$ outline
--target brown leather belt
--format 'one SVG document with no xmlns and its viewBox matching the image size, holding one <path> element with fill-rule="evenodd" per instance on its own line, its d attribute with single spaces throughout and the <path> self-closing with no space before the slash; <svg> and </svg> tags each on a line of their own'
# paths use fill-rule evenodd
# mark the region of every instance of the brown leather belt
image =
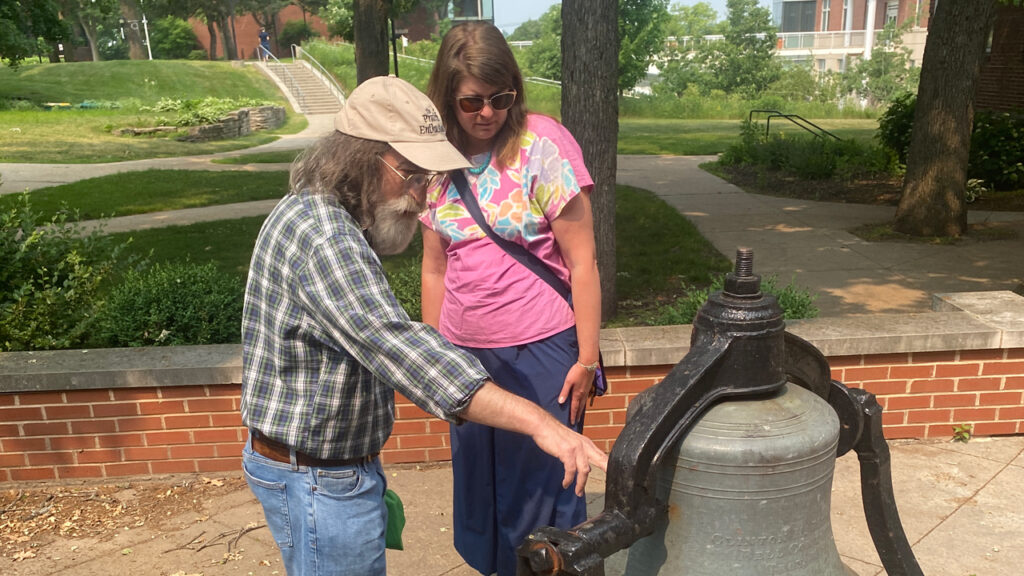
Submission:
<svg viewBox="0 0 1024 576">
<path fill-rule="evenodd" d="M 291 449 L 287 446 L 266 437 L 262 434 L 254 431 L 251 435 L 251 443 L 253 451 L 269 459 L 283 463 L 291 463 L 290 456 Z M 296 463 L 301 466 L 316 467 L 338 467 L 369 463 L 379 455 L 377 454 L 345 459 L 321 459 L 295 450 Z"/>
</svg>

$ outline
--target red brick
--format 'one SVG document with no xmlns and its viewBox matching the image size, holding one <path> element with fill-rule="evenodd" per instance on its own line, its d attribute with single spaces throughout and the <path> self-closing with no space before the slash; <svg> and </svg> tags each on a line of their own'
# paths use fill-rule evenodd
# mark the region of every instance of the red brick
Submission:
<svg viewBox="0 0 1024 576">
<path fill-rule="evenodd" d="M 228 384 L 224 385 L 207 386 L 207 395 L 210 397 L 222 397 L 229 396 L 239 398 L 241 394 L 241 388 L 240 384 Z"/>
<path fill-rule="evenodd" d="M 889 377 L 893 379 L 905 379 L 932 378 L 935 374 L 936 367 L 933 365 L 906 365 L 902 366 L 891 366 L 889 372 Z"/>
<path fill-rule="evenodd" d="M 98 389 L 96 390 L 70 390 L 64 392 L 65 397 L 67 404 L 90 404 L 100 402 L 109 402 L 112 398 L 111 393 L 109 389 Z"/>
<path fill-rule="evenodd" d="M 197 472 L 195 460 L 171 460 L 167 461 L 155 461 L 150 463 L 153 474 L 168 474 L 193 473 Z"/>
<path fill-rule="evenodd" d="M 2 452 L 9 453 L 21 452 L 42 451 L 48 450 L 47 442 L 45 438 L 8 438 L 0 441 L 0 445 L 2 445 Z"/>
<path fill-rule="evenodd" d="M 933 408 L 965 407 L 977 405 L 978 397 L 976 394 L 937 394 L 933 396 Z"/>
<path fill-rule="evenodd" d="M 9 408 L 0 408 L 0 421 L 9 423 L 14 422 L 39 421 L 44 419 L 43 411 L 41 407 L 11 407 Z"/>
<path fill-rule="evenodd" d="M 1019 390 L 1024 389 L 1024 376 L 1017 377 L 1015 376 L 1009 376 L 1005 378 L 1004 389 L 1007 390 Z"/>
<path fill-rule="evenodd" d="M 863 381 L 863 388 L 869 392 L 876 395 L 905 394 L 908 392 L 908 382 L 904 380 L 885 380 L 883 381 Z"/>
<path fill-rule="evenodd" d="M 163 431 L 161 432 L 148 432 L 144 435 L 145 439 L 146 445 L 151 446 L 156 446 L 172 444 L 184 444 L 193 442 L 192 435 L 186 431 Z"/>
<path fill-rule="evenodd" d="M 115 421 L 111 419 L 105 420 L 90 420 L 74 421 L 70 422 L 71 430 L 72 434 L 102 434 L 116 431 L 116 425 Z"/>
<path fill-rule="evenodd" d="M 386 451 L 397 450 L 399 447 L 399 440 L 400 436 L 392 435 L 385 442 L 381 450 L 388 450 Z"/>
<path fill-rule="evenodd" d="M 997 409 L 993 408 L 981 408 L 975 407 L 973 408 L 966 408 L 954 409 L 953 418 L 952 422 L 972 422 L 993 421 L 996 419 Z"/>
<path fill-rule="evenodd" d="M 1020 362 L 987 362 L 982 367 L 982 375 L 1020 375 L 1024 374 L 1024 361 Z"/>
<path fill-rule="evenodd" d="M 66 435 L 71 431 L 68 423 L 62 421 L 60 422 L 45 422 L 27 423 L 22 425 L 23 434 L 26 436 L 43 436 Z"/>
<path fill-rule="evenodd" d="M 844 369 L 840 368 L 830 368 L 830 378 L 842 382 L 844 378 Z"/>
<path fill-rule="evenodd" d="M 428 420 L 414 420 L 410 421 L 395 421 L 392 431 L 392 435 L 404 435 L 423 434 L 428 432 Z"/>
<path fill-rule="evenodd" d="M 102 435 L 98 437 L 99 446 L 102 448 L 110 448 L 129 447 L 142 446 L 145 444 L 143 434 L 137 433 L 129 433 L 125 434 L 112 434 Z"/>
<path fill-rule="evenodd" d="M 883 426 L 888 426 L 901 425 L 905 423 L 906 416 L 905 412 L 889 412 L 887 411 L 882 413 L 882 420 Z"/>
<path fill-rule="evenodd" d="M 611 411 L 612 417 L 612 423 L 620 426 L 625 424 L 627 418 L 627 412 L 624 410 L 617 410 L 615 411 Z"/>
<path fill-rule="evenodd" d="M 145 416 L 147 417 L 127 418 L 121 418 L 116 421 L 118 432 L 144 431 L 159 430 L 163 429 L 163 423 L 161 417 L 157 416 Z"/>
<path fill-rule="evenodd" d="M 957 362 L 957 355 L 955 351 L 937 351 L 935 352 L 913 352 L 911 355 L 911 362 L 915 364 L 942 363 Z"/>
<path fill-rule="evenodd" d="M 242 427 L 241 415 L 239 411 L 234 413 L 218 413 L 210 415 L 211 425 L 213 427 Z"/>
<path fill-rule="evenodd" d="M 65 420 L 79 418 L 88 418 L 92 416 L 90 407 L 86 405 L 53 405 L 44 407 L 45 418 L 48 420 Z"/>
<path fill-rule="evenodd" d="M 240 431 L 236 428 L 226 428 L 222 429 L 193 430 L 192 435 L 196 443 L 231 442 L 238 442 L 241 438 Z"/>
<path fill-rule="evenodd" d="M 609 393 L 618 395 L 627 394 L 637 394 L 646 390 L 658 383 L 658 381 L 653 379 L 629 379 L 627 380 L 614 381 L 609 384 Z"/>
<path fill-rule="evenodd" d="M 959 353 L 959 361 L 973 361 L 977 362 L 994 361 L 1000 361 L 1004 359 L 1005 355 L 1003 349 L 984 349 L 980 350 L 961 350 Z"/>
<path fill-rule="evenodd" d="M 952 427 L 947 424 L 933 424 L 928 426 L 924 438 L 942 438 L 947 439 L 951 437 L 952 433 Z"/>
<path fill-rule="evenodd" d="M 85 450 L 77 454 L 77 462 L 80 464 L 102 464 L 123 461 L 122 452 L 116 449 L 101 449 L 99 450 Z"/>
<path fill-rule="evenodd" d="M 974 377 L 970 378 L 960 378 L 957 382 L 957 391 L 989 391 L 1000 390 L 1002 385 L 1002 379 L 997 377 L 991 377 L 987 378 L 979 377 Z"/>
<path fill-rule="evenodd" d="M 935 377 L 939 378 L 943 378 L 947 377 L 952 378 L 970 376 L 977 376 L 980 372 L 981 368 L 981 364 L 977 363 L 965 363 L 961 364 L 940 364 L 935 367 Z"/>
<path fill-rule="evenodd" d="M 426 450 L 390 450 L 386 452 L 382 452 L 381 458 L 383 462 L 391 464 L 406 463 L 419 463 L 428 461 Z"/>
<path fill-rule="evenodd" d="M 96 447 L 96 437 L 89 435 L 79 435 L 75 436 L 57 436 L 49 438 L 50 449 L 59 450 L 76 450 L 94 448 Z"/>
<path fill-rule="evenodd" d="M 1016 434 L 1017 422 L 982 422 L 975 425 L 972 432 L 976 436 L 984 436 L 1005 435 Z"/>
<path fill-rule="evenodd" d="M 907 416 L 907 424 L 933 423 L 943 423 L 951 421 L 951 411 L 944 409 L 934 409 L 932 410 L 918 410 L 908 411 Z"/>
<path fill-rule="evenodd" d="M 610 411 L 590 411 L 588 410 L 585 415 L 585 426 L 604 426 L 612 424 Z"/>
<path fill-rule="evenodd" d="M 587 406 L 593 410 L 607 410 L 624 409 L 628 405 L 629 401 L 627 396 L 622 394 L 606 394 L 606 395 L 594 398 L 594 402 L 593 406 Z"/>
<path fill-rule="evenodd" d="M 240 472 L 242 469 L 240 451 L 239 456 L 234 458 L 207 459 L 199 460 L 196 463 L 198 472 Z"/>
<path fill-rule="evenodd" d="M 849 381 L 859 381 L 861 382 L 877 380 L 883 380 L 888 378 L 888 366 L 873 366 L 871 367 L 856 367 L 846 368 L 844 376 Z"/>
<path fill-rule="evenodd" d="M 170 446 L 170 459 L 189 459 L 212 458 L 216 456 L 216 451 L 213 445 L 203 444 L 205 445 L 192 445 Z"/>
<path fill-rule="evenodd" d="M 621 431 L 621 428 L 617 426 L 594 426 L 584 428 L 584 434 L 591 439 L 609 439 L 616 438 Z"/>
<path fill-rule="evenodd" d="M 164 425 L 166 429 L 177 429 L 200 428 L 210 427 L 210 419 L 209 415 L 203 414 L 186 414 L 184 415 L 170 415 L 164 417 Z"/>
<path fill-rule="evenodd" d="M 183 400 L 175 400 L 173 401 L 160 401 L 140 402 L 138 405 L 140 415 L 146 415 L 181 414 L 185 412 L 184 408 L 185 404 Z"/>
<path fill-rule="evenodd" d="M 120 388 L 112 390 L 112 396 L 115 401 L 125 401 L 131 403 L 139 403 L 140 401 L 155 400 L 159 398 L 159 389 L 151 387 L 144 387 L 142 388 Z"/>
<path fill-rule="evenodd" d="M 400 420 L 421 419 L 431 417 L 431 415 L 418 407 L 414 405 L 403 405 L 401 406 L 396 406 L 396 418 Z"/>
<path fill-rule="evenodd" d="M 931 395 L 921 395 L 899 396 L 889 396 L 885 398 L 886 401 L 885 410 L 902 410 L 924 408 L 931 408 Z"/>
<path fill-rule="evenodd" d="M 105 474 L 108 477 L 150 474 L 149 466 L 147 462 L 128 462 L 126 463 L 119 463 L 107 464 L 103 466 Z"/>
<path fill-rule="evenodd" d="M 218 412 L 233 412 L 238 410 L 233 398 L 204 398 L 202 399 L 191 399 L 187 400 L 187 411 L 191 413 Z"/>
<path fill-rule="evenodd" d="M 21 435 L 19 426 L 14 424 L 0 424 L 0 438 L 5 438 L 18 437 Z"/>
<path fill-rule="evenodd" d="M 854 366 L 861 366 L 863 362 L 863 357 L 859 355 L 852 355 L 850 356 L 833 356 L 827 358 L 828 363 L 831 368 L 842 368 Z"/>
<path fill-rule="evenodd" d="M 952 392 L 955 390 L 955 381 L 952 379 L 922 379 L 910 382 L 910 393 L 914 394 L 925 393 Z"/>
<path fill-rule="evenodd" d="M 93 414 L 97 417 L 109 417 L 139 415 L 139 409 L 137 403 L 120 402 L 118 403 L 97 403 L 92 406 Z"/>
<path fill-rule="evenodd" d="M 168 459 L 169 449 L 163 445 L 159 447 L 127 447 L 122 449 L 125 461 L 143 461 L 164 460 Z"/>
<path fill-rule="evenodd" d="M 56 478 L 56 473 L 53 467 L 46 467 L 44 468 L 22 468 L 12 469 L 9 471 L 11 480 L 17 482 L 22 481 L 51 480 Z"/>
<path fill-rule="evenodd" d="M 894 365 L 902 365 L 910 363 L 910 353 L 890 353 L 888 354 L 880 354 L 864 355 L 863 362 L 863 366 L 881 366 L 890 367 Z"/>
<path fill-rule="evenodd" d="M 236 457 L 240 457 L 242 453 L 245 443 L 241 442 L 235 443 L 223 443 L 214 445 L 215 451 L 215 456 L 219 458 Z"/>
<path fill-rule="evenodd" d="M 15 405 L 18 394 L 10 394 L 0 393 L 0 407 L 12 406 Z"/>
<path fill-rule="evenodd" d="M 64 404 L 64 398 L 62 392 L 24 392 L 19 395 L 19 404 L 23 406 L 49 404 Z"/>
<path fill-rule="evenodd" d="M 443 446 L 442 436 L 437 433 L 432 435 L 405 435 L 399 437 L 399 449 L 425 448 L 433 448 Z"/>
<path fill-rule="evenodd" d="M 6 468 L 0 468 L 0 483 L 11 482 L 11 478 L 9 472 Z"/>
<path fill-rule="evenodd" d="M 0 453 L 0 469 L 14 467 L 26 466 L 26 459 L 24 453 Z"/>
<path fill-rule="evenodd" d="M 998 410 L 998 420 L 1024 420 L 1024 406 L 1015 406 L 1013 407 L 1000 407 Z"/>
<path fill-rule="evenodd" d="M 616 379 L 621 377 L 636 378 L 652 378 L 656 380 L 662 380 L 675 365 L 661 365 L 659 366 L 631 366 L 624 370 L 618 367 L 609 369 L 609 376 Z"/>
<path fill-rule="evenodd" d="M 63 466 L 57 467 L 57 474 L 62 479 L 98 478 L 104 477 L 103 471 L 103 467 L 98 465 L 92 465 L 88 466 Z"/>
<path fill-rule="evenodd" d="M 443 462 L 451 460 L 451 447 L 445 447 L 443 448 L 433 448 L 427 450 L 427 462 Z"/>
<path fill-rule="evenodd" d="M 983 406 L 1017 406 L 1021 405 L 1022 396 L 1022 392 L 1009 391 L 1011 392 L 982 392 L 980 395 L 979 404 Z"/>
<path fill-rule="evenodd" d="M 884 435 L 887 439 L 924 438 L 927 431 L 927 427 L 920 425 L 913 426 L 911 425 L 904 425 L 902 426 L 888 426 L 883 429 Z"/>
<path fill-rule="evenodd" d="M 1011 349 L 1006 349 L 1006 359 L 1009 360 L 1024 359 L 1024 348 L 1015 348 Z"/>
<path fill-rule="evenodd" d="M 166 387 L 160 389 L 160 397 L 165 399 L 176 398 L 182 399 L 206 397 L 206 388 L 203 386 L 185 386 L 181 387 Z"/>
</svg>

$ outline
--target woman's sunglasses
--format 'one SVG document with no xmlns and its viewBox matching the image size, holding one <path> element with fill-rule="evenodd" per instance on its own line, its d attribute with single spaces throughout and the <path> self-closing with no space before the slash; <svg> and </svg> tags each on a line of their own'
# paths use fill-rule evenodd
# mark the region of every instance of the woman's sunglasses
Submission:
<svg viewBox="0 0 1024 576">
<path fill-rule="evenodd" d="M 495 94 L 487 98 L 479 96 L 462 96 L 456 98 L 459 108 L 463 113 L 472 114 L 481 112 L 485 105 L 490 105 L 493 110 L 498 111 L 503 111 L 509 109 L 515 102 L 517 95 L 515 90 Z"/>
</svg>

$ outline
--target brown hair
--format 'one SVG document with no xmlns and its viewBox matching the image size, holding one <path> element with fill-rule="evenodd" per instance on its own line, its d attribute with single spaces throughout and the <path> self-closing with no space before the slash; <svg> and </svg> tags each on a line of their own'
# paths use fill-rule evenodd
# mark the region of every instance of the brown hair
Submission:
<svg viewBox="0 0 1024 576">
<path fill-rule="evenodd" d="M 506 166 L 513 162 L 525 129 L 527 112 L 521 72 L 509 46 L 499 29 L 490 23 L 482 21 L 471 21 L 454 26 L 443 38 L 428 85 L 427 94 L 441 113 L 449 141 L 461 151 L 465 151 L 466 135 L 457 121 L 455 107 L 455 90 L 464 79 L 473 78 L 502 90 L 512 89 L 517 92 L 516 101 L 508 111 L 505 123 L 496 136 L 495 147 L 497 154 L 496 164 Z"/>
<path fill-rule="evenodd" d="M 364 228 L 372 226 L 375 207 L 380 201 L 380 168 L 377 156 L 385 153 L 391 148 L 387 143 L 355 137 L 336 131 L 319 139 L 299 155 L 292 164 L 290 174 L 290 194 L 296 194 L 306 189 L 313 193 L 334 195 L 349 214 Z"/>
</svg>

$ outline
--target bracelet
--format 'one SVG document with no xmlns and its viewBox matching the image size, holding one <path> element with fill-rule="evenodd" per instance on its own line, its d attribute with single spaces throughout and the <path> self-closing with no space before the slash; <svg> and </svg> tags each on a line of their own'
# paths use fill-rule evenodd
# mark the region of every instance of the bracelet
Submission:
<svg viewBox="0 0 1024 576">
<path fill-rule="evenodd" d="M 576 364 L 582 367 L 588 371 L 588 372 L 592 373 L 596 372 L 599 365 L 599 361 L 589 365 L 584 364 L 578 361 L 577 360 Z"/>
</svg>

